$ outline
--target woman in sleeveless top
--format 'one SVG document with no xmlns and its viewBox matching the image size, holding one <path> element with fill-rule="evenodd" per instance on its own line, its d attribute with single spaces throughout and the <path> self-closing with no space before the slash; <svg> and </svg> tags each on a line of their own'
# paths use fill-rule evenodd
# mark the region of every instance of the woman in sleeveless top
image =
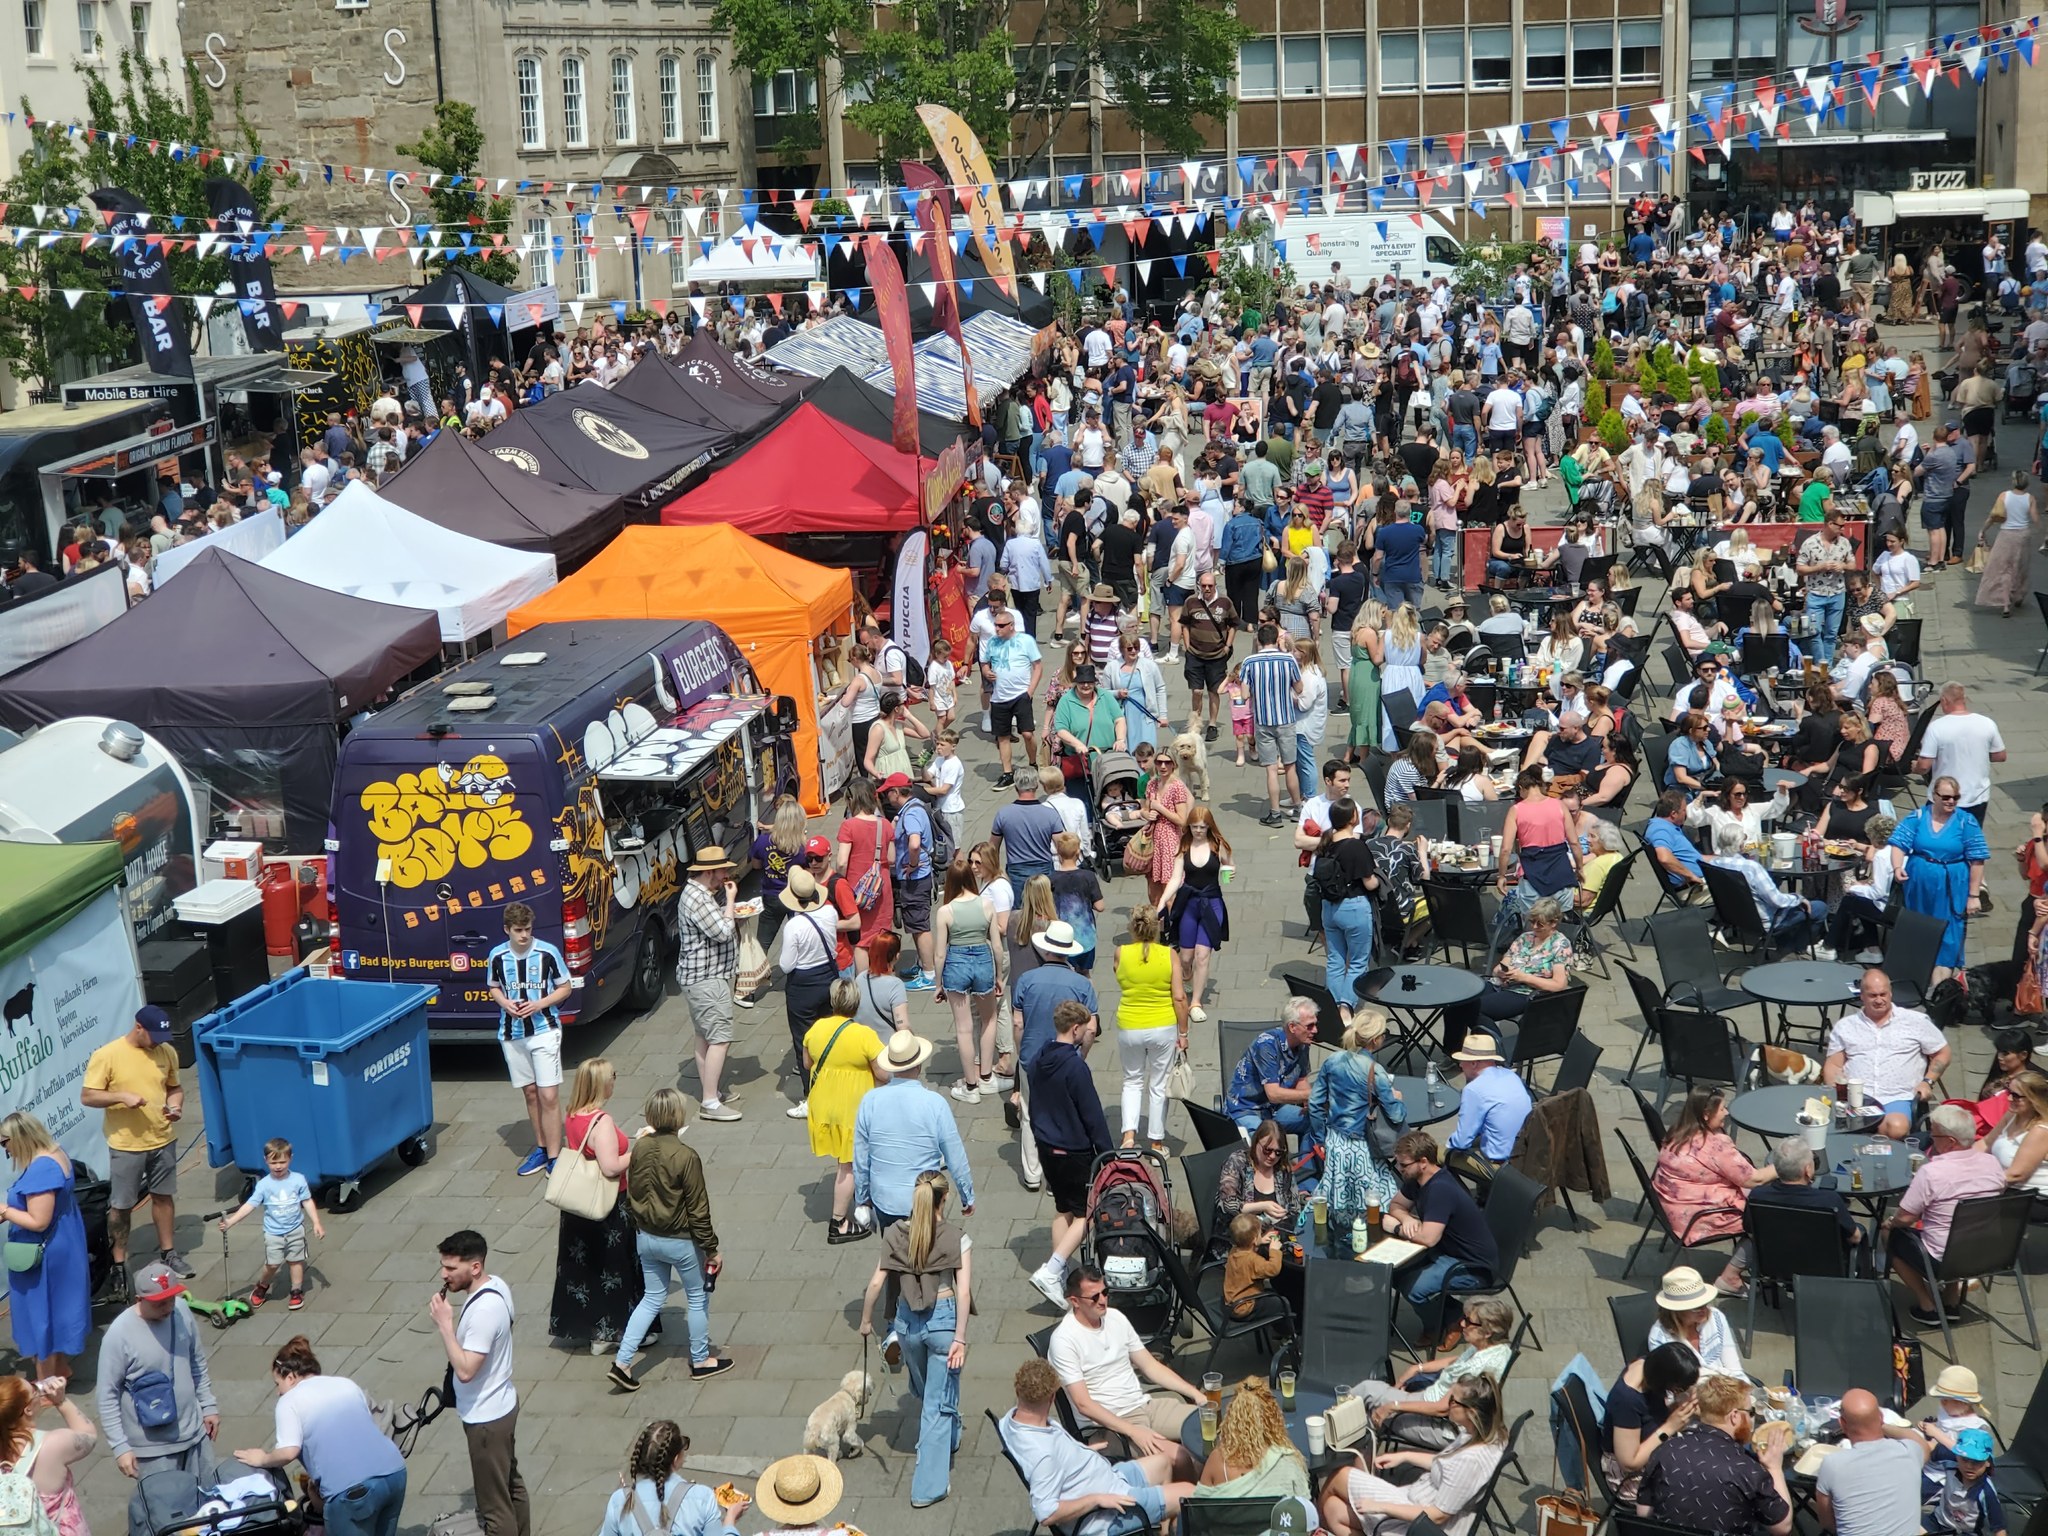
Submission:
<svg viewBox="0 0 2048 1536">
<path fill-rule="evenodd" d="M 1228 912 L 1222 889 L 1222 869 L 1231 857 L 1231 849 L 1207 805 L 1198 805 L 1188 814 L 1186 842 L 1158 905 L 1167 918 L 1166 931 L 1180 951 L 1192 954 L 1188 1017 L 1195 1024 L 1208 1021 L 1202 1005 L 1212 954 L 1230 938 Z"/>
<path fill-rule="evenodd" d="M 606 1217 L 595 1222 L 562 1210 L 558 1218 L 558 1258 L 550 1315 L 549 1333 L 556 1339 L 590 1339 L 593 1353 L 611 1353 L 639 1299 L 642 1279 L 628 1204 L 620 1198 Z M 562 1156 L 581 1156 L 596 1162 L 601 1174 L 623 1185 L 632 1149 L 631 1142 L 605 1106 L 615 1088 L 616 1071 L 607 1058 L 595 1057 L 578 1065 L 565 1107 Z"/>
<path fill-rule="evenodd" d="M 1142 904 L 1133 908 L 1130 919 L 1131 941 L 1117 948 L 1115 969 L 1120 993 L 1117 1011 L 1118 1049 L 1122 1070 L 1121 1143 L 1124 1148 L 1136 1147 L 1141 1119 L 1149 1117 L 1152 1149 L 1165 1150 L 1167 1083 L 1176 1049 L 1184 1052 L 1187 1042 L 1187 998 L 1178 954 L 1164 942 L 1158 911 Z"/>
<path fill-rule="evenodd" d="M 1402 690 L 1410 692 L 1418 707 L 1426 688 L 1421 669 L 1421 639 L 1418 615 L 1412 606 L 1403 604 L 1392 616 L 1383 645 L 1383 661 L 1381 683 L 1382 696 Z"/>
<path fill-rule="evenodd" d="M 97 1427 L 65 1394 L 61 1381 L 46 1393 L 20 1376 L 0 1377 L 0 1468 L 25 1474 L 34 1485 L 45 1512 L 61 1536 L 91 1536 L 73 1480 L 71 1468 L 93 1450 L 100 1436 Z M 48 1431 L 35 1429 L 35 1419 L 45 1406 L 56 1408 L 66 1427 Z"/>
<path fill-rule="evenodd" d="M 1497 939 L 1505 941 L 1522 922 L 1529 907 L 1538 899 L 1577 889 L 1579 853 L 1568 832 L 1563 802 L 1548 795 L 1541 767 L 1522 771 L 1516 782 L 1517 802 L 1509 811 L 1504 827 L 1497 885 L 1501 900 L 1496 922 Z M 1508 877 L 1519 859 L 1522 879 L 1510 890 Z"/>
<path fill-rule="evenodd" d="M 895 774 L 914 777 L 908 742 L 912 736 L 925 741 L 931 738 L 932 730 L 911 714 L 903 695 L 892 688 L 881 693 L 878 700 L 878 717 L 870 734 L 864 769 L 869 778 L 879 784 Z"/>
<path fill-rule="evenodd" d="M 880 677 L 874 665 L 874 653 L 866 645 L 856 642 L 849 651 L 852 674 L 837 703 L 848 708 L 856 762 L 866 762 L 870 733 L 880 714 Z"/>
<path fill-rule="evenodd" d="M 1352 632 L 1352 659 L 1346 686 L 1349 718 L 1347 756 L 1356 763 L 1362 754 L 1383 747 L 1384 739 L 1380 702 L 1382 690 L 1381 665 L 1384 654 L 1384 631 L 1389 616 L 1384 604 L 1369 599 L 1359 610 Z"/>
<path fill-rule="evenodd" d="M 968 854 L 957 853 L 945 872 L 942 901 L 934 922 L 935 964 L 939 978 L 937 996 L 952 1012 L 966 1092 L 979 1098 L 984 1076 L 993 1076 L 997 1056 L 995 1019 L 998 974 L 992 939 L 995 914 L 990 900 L 978 890 Z"/>
<path fill-rule="evenodd" d="M 731 1505 L 721 1506 L 711 1485 L 691 1482 L 677 1469 L 689 1452 L 691 1441 L 672 1420 L 658 1420 L 647 1425 L 636 1437 L 618 1487 L 608 1499 L 599 1536 L 707 1536 L 711 1532 L 735 1529 L 753 1501 L 742 1492 Z"/>
<path fill-rule="evenodd" d="M 2003 616 L 2010 616 L 2015 599 L 2022 600 L 2032 589 L 2030 569 L 2035 540 L 2033 528 L 2038 516 L 2037 502 L 2029 489 L 2028 471 L 2018 469 L 2012 473 L 2011 487 L 1999 498 L 2004 520 L 1994 529 L 1988 518 L 1980 537 L 1980 544 L 1993 539 L 1975 598 L 1976 607 L 1999 606 Z"/>
<path fill-rule="evenodd" d="M 959 1410 L 959 1374 L 965 1363 L 972 1274 L 971 1239 L 943 1219 L 951 1189 L 951 1181 L 942 1170 L 927 1170 L 917 1176 L 908 1220 L 893 1224 L 884 1234 L 884 1250 L 864 1294 L 859 1331 L 864 1339 L 871 1334 L 873 1306 L 892 1277 L 900 1287 L 891 1325 L 900 1346 L 911 1389 L 922 1404 L 910 1490 L 912 1509 L 925 1508 L 947 1497 L 952 1467 L 964 1428 Z"/>
</svg>

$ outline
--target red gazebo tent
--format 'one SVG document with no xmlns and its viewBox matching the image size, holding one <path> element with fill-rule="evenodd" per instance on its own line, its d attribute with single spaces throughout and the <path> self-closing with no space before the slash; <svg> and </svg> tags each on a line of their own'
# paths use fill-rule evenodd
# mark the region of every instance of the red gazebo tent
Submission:
<svg viewBox="0 0 2048 1536">
<path fill-rule="evenodd" d="M 807 401 L 772 430 L 693 489 L 664 505 L 659 518 L 667 525 L 726 523 L 757 537 L 802 534 L 896 533 L 916 527 L 921 519 L 917 460 L 826 415 Z"/>
</svg>

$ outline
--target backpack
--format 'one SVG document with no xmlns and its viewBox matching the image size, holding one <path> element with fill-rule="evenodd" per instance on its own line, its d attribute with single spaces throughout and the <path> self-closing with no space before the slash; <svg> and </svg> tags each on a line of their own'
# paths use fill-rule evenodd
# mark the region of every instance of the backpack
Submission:
<svg viewBox="0 0 2048 1536">
<path fill-rule="evenodd" d="M 1529 392 L 1532 397 L 1530 412 L 1531 419 L 1538 423 L 1542 423 L 1548 420 L 1554 406 L 1554 399 L 1547 390 L 1534 389 Z"/>
<path fill-rule="evenodd" d="M 43 1434 L 39 1431 L 32 1434 L 29 1447 L 24 1456 L 10 1467 L 0 1469 L 0 1532 L 7 1536 L 57 1536 L 57 1529 L 28 1473 L 43 1442 Z"/>
<path fill-rule="evenodd" d="M 1311 883 L 1320 897 L 1328 902 L 1339 903 L 1360 892 L 1356 881 L 1345 875 L 1333 852 L 1326 852 L 1316 855 L 1311 866 Z"/>
</svg>

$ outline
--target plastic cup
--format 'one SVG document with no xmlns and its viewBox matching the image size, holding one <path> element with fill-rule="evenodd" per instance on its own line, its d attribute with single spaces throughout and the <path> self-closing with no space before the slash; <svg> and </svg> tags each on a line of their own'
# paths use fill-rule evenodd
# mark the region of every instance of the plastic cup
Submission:
<svg viewBox="0 0 2048 1536">
<path fill-rule="evenodd" d="M 1221 1412 L 1215 1404 L 1204 1404 L 1199 1408 L 1201 1437 L 1205 1446 L 1212 1446 L 1217 1438 Z"/>
<path fill-rule="evenodd" d="M 1234 874 L 1234 866 L 1227 863 L 1220 866 L 1219 874 L 1221 883 L 1227 884 L 1232 881 Z"/>
<path fill-rule="evenodd" d="M 1282 1371 L 1279 1376 L 1280 1400 L 1283 1410 L 1291 1411 L 1294 1407 L 1297 1381 L 1296 1373 L 1292 1371 Z"/>
<path fill-rule="evenodd" d="M 1863 1084 L 1857 1080 L 1844 1080 L 1843 1084 L 1845 1101 L 1852 1111 L 1861 1110 L 1863 1103 Z"/>
<path fill-rule="evenodd" d="M 1219 1373 L 1210 1372 L 1202 1377 L 1202 1387 L 1210 1405 L 1215 1406 L 1220 1405 L 1223 1389 L 1223 1376 Z"/>
<path fill-rule="evenodd" d="M 1304 1426 L 1308 1452 L 1311 1457 L 1318 1456 L 1324 1453 L 1326 1448 L 1325 1418 L 1321 1415 L 1308 1415 L 1304 1421 Z"/>
</svg>

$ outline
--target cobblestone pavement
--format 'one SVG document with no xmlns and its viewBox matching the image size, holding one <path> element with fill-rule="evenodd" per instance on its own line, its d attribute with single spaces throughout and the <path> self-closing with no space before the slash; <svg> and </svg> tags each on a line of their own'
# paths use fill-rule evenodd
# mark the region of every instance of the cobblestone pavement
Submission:
<svg viewBox="0 0 2048 1536">
<path fill-rule="evenodd" d="M 278 1343 L 298 1332 L 313 1340 L 326 1372 L 353 1376 L 376 1398 L 415 1398 L 443 1373 L 425 1304 L 436 1283 L 436 1240 L 460 1226 L 484 1231 L 519 1304 L 516 1377 L 521 1394 L 520 1457 L 538 1532 L 566 1536 L 595 1529 L 638 1426 L 659 1415 L 678 1419 L 692 1439 L 691 1471 L 710 1480 L 748 1476 L 799 1446 L 804 1417 L 862 1357 L 854 1325 L 875 1245 L 825 1245 L 830 1166 L 811 1156 L 802 1126 L 783 1117 L 787 1034 L 778 997 L 741 1016 L 733 1064 L 743 1121 L 692 1124 L 688 1134 L 704 1158 L 726 1265 L 712 1302 L 713 1333 L 738 1360 L 736 1371 L 704 1385 L 688 1382 L 680 1315 L 642 1368 L 649 1385 L 630 1400 L 606 1388 L 603 1359 L 545 1336 L 557 1230 L 538 1181 L 512 1172 L 529 1144 L 524 1115 L 493 1051 L 437 1049 L 434 1153 L 422 1168 L 380 1171 L 357 1212 L 328 1218 L 329 1237 L 315 1245 L 306 1309 L 294 1315 L 274 1304 L 226 1333 L 204 1333 L 223 1413 L 221 1448 L 268 1444 L 272 1399 L 267 1364 Z M 902 1377 L 873 1366 L 880 1387 L 839 1515 L 874 1536 L 1024 1531 L 1031 1525 L 1022 1492 L 982 1412 L 1009 1406 L 1008 1381 L 1031 1333 L 1056 1317 L 1025 1279 L 1046 1252 L 1051 1203 L 1019 1183 L 1016 1142 L 994 1100 L 957 1111 L 976 1175 L 977 1310 L 961 1392 L 966 1428 L 948 1502 L 913 1513 L 907 1495 L 918 1409 Z M 1560 1211 L 1545 1222 L 1517 1283 L 1544 1344 L 1512 1373 L 1510 1409 L 1537 1409 L 1521 1457 L 1542 1482 L 1552 1458 L 1543 1440 L 1548 1383 L 1576 1350 L 1608 1376 L 1621 1366 L 1605 1297 L 1648 1286 L 1661 1265 L 1650 1257 L 1624 1282 L 1622 1260 L 1636 1234 L 1627 1169 L 1609 1140 L 1617 1196 L 1601 1210 L 1578 1198 L 1592 1230 L 1571 1230 Z M 2026 813 L 2048 799 L 2048 719 L 2032 669 L 2042 630 L 2033 610 L 2006 619 L 1968 606 L 1975 579 L 1947 573 L 1922 605 L 1927 676 L 1966 680 L 1978 708 L 1998 719 L 2012 753 L 1993 796 L 1993 850 L 2018 842 Z M 1235 850 L 1231 944 L 1221 955 L 1207 1005 L 1213 1020 L 1271 1020 L 1284 993 L 1275 978 L 1282 964 L 1322 964 L 1304 948 L 1299 881 L 1286 832 L 1262 829 L 1263 776 L 1219 756 L 1213 800 Z M 629 1113 L 657 1085 L 696 1089 L 685 1012 L 673 996 L 646 1016 L 608 1018 L 571 1036 L 572 1055 L 609 1054 L 620 1071 L 617 1105 Z M 1992 1418 L 2010 1434 L 2042 1363 L 2025 1345 L 2017 1298 L 2008 1284 L 1992 1294 L 1998 1330 L 1977 1322 L 1958 1332 L 1962 1357 L 1984 1381 Z M 1582 1026 L 1606 1051 L 1594 1092 L 1604 1128 L 1642 1137 L 1620 1075 L 1639 1034 L 1635 1011 L 1618 979 L 1592 982 Z M 408 1532 L 468 1502 L 467 1460 L 452 1414 L 424 1433 L 409 1462 Z M 250 1284 L 260 1251 L 253 1224 L 238 1230 L 224 1270 L 219 1236 L 183 1214 L 178 1237 L 198 1264 L 197 1295 Z M 2004 953 L 2022 887 L 2002 850 L 1990 866 L 1997 911 L 1971 945 L 1972 959 Z M 129 1484 L 97 1453 L 79 1479 L 92 1525 L 118 1530 Z M 977 836 L 1001 803 L 991 745 L 969 741 L 969 827 Z M 209 1172 L 197 1147 L 185 1157 L 182 1211 L 197 1214 L 234 1196 L 238 1176 Z M 1769 1381 L 1792 1363 L 1786 1317 L 1762 1306 L 1751 1367 Z M 930 1079 L 943 1088 L 958 1074 L 946 1009 L 914 993 L 915 1026 L 939 1043 Z M 1989 1060 L 1985 1037 L 1966 1028 L 1951 1086 L 1975 1085 Z M 1214 1028 L 1194 1029 L 1197 1082 L 1218 1082 Z M 2029 462 L 2032 431 L 2016 425 L 2000 432 L 2006 466 Z M 1110 884 L 1106 933 L 1142 889 L 1123 875 Z M 1097 1082 L 1115 1116 L 1116 1051 L 1095 1051 Z M 1982 477 L 1970 520 L 1980 526 L 2002 474 Z M 1510 1508 L 1533 1530 L 1526 1490 L 1508 1484 Z M 1556 485 L 1531 497 L 1548 521 L 1562 503 Z M 1247 1346 L 1225 1352 L 1224 1368 L 1253 1369 Z M 1115 985 L 1099 966 L 1095 979 L 1110 1013 Z M 1178 668 L 1169 668 L 1177 714 L 1187 706 Z M 95 1360 L 87 1358 L 78 1385 L 88 1393 Z M 1901 344 L 1932 347 L 1916 329 Z"/>
</svg>

